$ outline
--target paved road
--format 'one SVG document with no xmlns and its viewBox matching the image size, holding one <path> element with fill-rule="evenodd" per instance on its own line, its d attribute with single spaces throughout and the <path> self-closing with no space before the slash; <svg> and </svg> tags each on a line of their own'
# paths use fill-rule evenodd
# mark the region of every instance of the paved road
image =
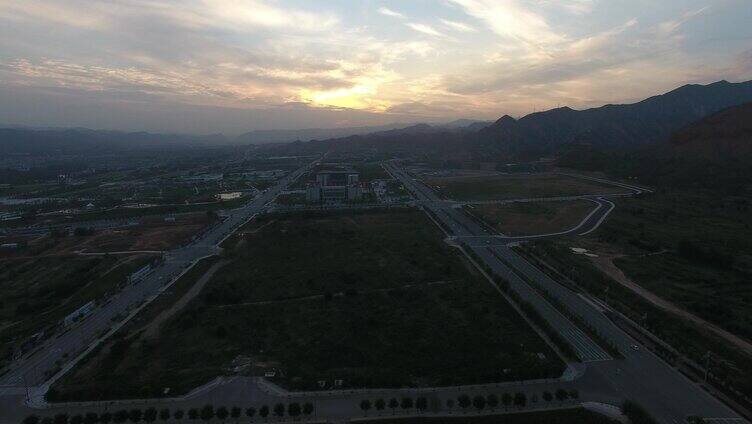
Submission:
<svg viewBox="0 0 752 424">
<path fill-rule="evenodd" d="M 711 418 L 740 419 L 736 413 L 687 379 L 676 370 L 646 349 L 641 348 L 589 302 L 551 279 L 506 246 L 480 246 L 470 247 L 493 271 L 508 280 L 512 288 L 533 305 L 539 312 L 573 347 L 582 360 L 587 362 L 586 377 L 590 384 L 597 385 L 599 390 L 621 399 L 632 399 L 643 405 L 659 422 L 680 423 L 688 416 L 694 415 Z M 409 189 L 424 206 L 439 220 L 450 235 L 461 237 L 490 237 L 492 234 L 459 209 L 451 207 L 439 199 L 434 192 L 402 170 L 391 164 L 386 168 Z M 558 299 L 570 312 L 578 315 L 601 335 L 615 345 L 625 358 L 621 359 L 595 361 L 596 357 L 602 356 L 604 352 L 589 338 L 562 316 L 550 311 L 551 306 L 531 285 L 547 291 L 552 296 Z"/>
<path fill-rule="evenodd" d="M 290 183 L 312 167 L 313 163 L 289 174 L 268 190 L 241 208 L 233 210 L 225 220 L 204 232 L 199 239 L 190 244 L 173 250 L 166 253 L 164 263 L 142 281 L 134 285 L 127 286 L 66 332 L 55 335 L 36 348 L 30 353 L 11 364 L 8 371 L 0 379 L 0 396 L 19 393 L 29 386 L 36 392 L 43 391 L 55 380 L 61 376 L 61 371 L 51 377 L 50 372 L 62 368 L 63 372 L 83 356 L 82 354 L 94 347 L 126 321 L 121 318 L 134 315 L 138 307 L 156 296 L 169 284 L 201 258 L 219 253 L 218 245 L 236 229 L 261 211 L 281 191 Z"/>
</svg>

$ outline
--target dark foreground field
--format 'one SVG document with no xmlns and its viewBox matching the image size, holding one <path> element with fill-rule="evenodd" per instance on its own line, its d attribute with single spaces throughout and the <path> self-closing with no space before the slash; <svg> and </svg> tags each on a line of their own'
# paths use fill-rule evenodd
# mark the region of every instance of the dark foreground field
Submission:
<svg viewBox="0 0 752 424">
<path fill-rule="evenodd" d="M 329 388 L 335 380 L 343 380 L 343 387 L 391 387 L 453 385 L 560 376 L 564 365 L 492 287 L 472 271 L 458 252 L 444 244 L 437 228 L 419 211 L 373 212 L 362 213 L 276 215 L 252 224 L 241 239 L 229 244 L 226 261 L 202 291 L 180 313 L 163 323 L 156 338 L 145 337 L 140 330 L 121 335 L 54 387 L 54 399 L 108 398 L 162 396 L 169 386 L 170 394 L 183 393 L 219 375 L 226 374 L 234 358 L 250 357 L 257 373 L 274 368 L 283 375 L 275 381 L 292 389 L 317 389 L 321 380 Z"/>
</svg>

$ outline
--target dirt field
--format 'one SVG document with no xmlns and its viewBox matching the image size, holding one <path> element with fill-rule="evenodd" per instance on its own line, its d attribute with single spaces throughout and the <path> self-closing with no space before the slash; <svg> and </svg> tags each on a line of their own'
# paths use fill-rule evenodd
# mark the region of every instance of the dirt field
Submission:
<svg viewBox="0 0 752 424">
<path fill-rule="evenodd" d="M 608 194 L 625 192 L 622 188 L 604 185 L 594 182 L 567 176 L 555 174 L 526 174 L 524 175 L 510 175 L 490 177 L 452 177 L 432 178 L 424 180 L 427 185 L 435 190 L 443 197 L 450 199 L 464 201 L 500 200 L 513 199 L 546 197 L 569 196 L 591 194 Z"/>
<path fill-rule="evenodd" d="M 505 204 L 471 205 L 466 206 L 466 210 L 480 218 L 503 234 L 511 236 L 520 236 L 551 233 L 568 230 L 580 223 L 596 206 L 593 202 L 585 200 L 554 202 L 534 202 Z"/>
</svg>

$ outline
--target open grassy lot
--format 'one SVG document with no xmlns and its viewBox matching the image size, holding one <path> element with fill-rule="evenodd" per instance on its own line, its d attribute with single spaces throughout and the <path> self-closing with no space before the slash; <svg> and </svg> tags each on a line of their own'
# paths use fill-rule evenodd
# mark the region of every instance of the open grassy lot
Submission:
<svg viewBox="0 0 752 424">
<path fill-rule="evenodd" d="M 510 236 L 517 236 L 552 233 L 568 230 L 580 223 L 595 206 L 593 202 L 582 200 L 574 201 L 552 202 L 520 202 L 507 204 L 468 205 L 464 208 L 470 213 L 481 219 L 501 233 Z"/>
<path fill-rule="evenodd" d="M 752 239 L 752 219 L 747 200 L 736 198 L 719 198 L 709 195 L 678 193 L 657 193 L 632 199 L 620 199 L 613 213 L 594 237 L 599 243 L 594 246 L 594 253 L 612 257 L 616 266 L 635 282 L 664 298 L 707 320 L 748 339 L 752 339 Z"/>
<path fill-rule="evenodd" d="M 171 394 L 188 391 L 218 375 L 227 374 L 234 358 L 250 357 L 256 373 L 272 368 L 282 372 L 275 381 L 293 389 L 316 389 L 320 380 L 329 388 L 336 379 L 344 380 L 343 387 L 389 387 L 451 385 L 558 376 L 564 368 L 560 360 L 491 287 L 470 269 L 457 252 L 443 243 L 438 229 L 419 211 L 409 210 L 338 213 L 308 213 L 268 216 L 244 229 L 242 239 L 226 246 L 233 246 L 223 259 L 228 261 L 182 312 L 162 324 L 158 338 L 144 338 L 140 332 L 123 333 L 55 386 L 55 399 L 162 396 L 168 386 Z"/>
<path fill-rule="evenodd" d="M 124 258 L 106 257 L 53 256 L 24 258 L 7 258 L 0 261 L 0 343 L 2 350 L 0 358 L 6 358 L 16 348 L 18 343 L 44 328 L 56 325 L 66 316 L 90 301 L 100 299 L 126 281 L 126 277 L 155 257 L 148 255 Z"/>
<path fill-rule="evenodd" d="M 435 190 L 442 196 L 449 199 L 464 201 L 483 200 L 494 200 L 564 196 L 591 194 L 624 193 L 624 189 L 568 176 L 553 174 L 525 174 L 523 175 L 487 176 L 479 177 L 454 177 L 432 178 L 424 180 L 427 185 Z"/>
</svg>

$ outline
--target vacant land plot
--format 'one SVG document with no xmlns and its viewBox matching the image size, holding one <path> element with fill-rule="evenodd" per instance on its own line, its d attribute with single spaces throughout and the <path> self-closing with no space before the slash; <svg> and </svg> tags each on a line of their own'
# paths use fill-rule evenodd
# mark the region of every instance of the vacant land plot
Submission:
<svg viewBox="0 0 752 424">
<path fill-rule="evenodd" d="M 256 232 L 247 231 L 242 242 L 237 243 L 225 257 L 230 262 L 220 268 L 201 293 L 178 314 L 161 325 L 158 339 L 143 338 L 140 334 L 122 335 L 58 385 L 54 394 L 60 399 L 162 396 L 169 386 L 171 394 L 186 391 L 228 371 L 236 357 L 250 357 L 258 373 L 272 367 L 282 372 L 277 382 L 293 389 L 317 389 L 321 380 L 327 389 L 336 380 L 344 380 L 343 387 L 392 387 L 448 385 L 558 376 L 564 367 L 560 360 L 489 285 L 473 272 L 456 251 L 442 243 L 440 233 L 422 213 L 411 210 L 334 214 L 305 213 L 267 217 L 269 225 L 255 225 Z"/>
<path fill-rule="evenodd" d="M 599 194 L 620 193 L 625 191 L 624 189 L 577 178 L 555 174 L 526 174 L 488 177 L 458 177 L 432 178 L 425 180 L 426 184 L 435 190 L 442 196 L 449 199 L 464 201 L 483 200 L 496 200 L 580 195 L 589 194 Z"/>
<path fill-rule="evenodd" d="M 615 254 L 615 263 L 629 278 L 658 295 L 706 319 L 752 341 L 752 266 L 752 216 L 744 199 L 727 199 L 697 194 L 663 193 L 647 195 L 632 199 L 621 199 L 617 207 L 596 236 L 604 248 L 596 249 L 595 254 L 605 250 Z"/>
<path fill-rule="evenodd" d="M 550 202 L 521 202 L 506 204 L 468 205 L 466 210 L 484 221 L 501 233 L 510 236 L 519 236 L 552 233 L 568 230 L 579 224 L 596 205 L 592 202 L 585 200 L 578 200 L 574 201 Z"/>
</svg>

